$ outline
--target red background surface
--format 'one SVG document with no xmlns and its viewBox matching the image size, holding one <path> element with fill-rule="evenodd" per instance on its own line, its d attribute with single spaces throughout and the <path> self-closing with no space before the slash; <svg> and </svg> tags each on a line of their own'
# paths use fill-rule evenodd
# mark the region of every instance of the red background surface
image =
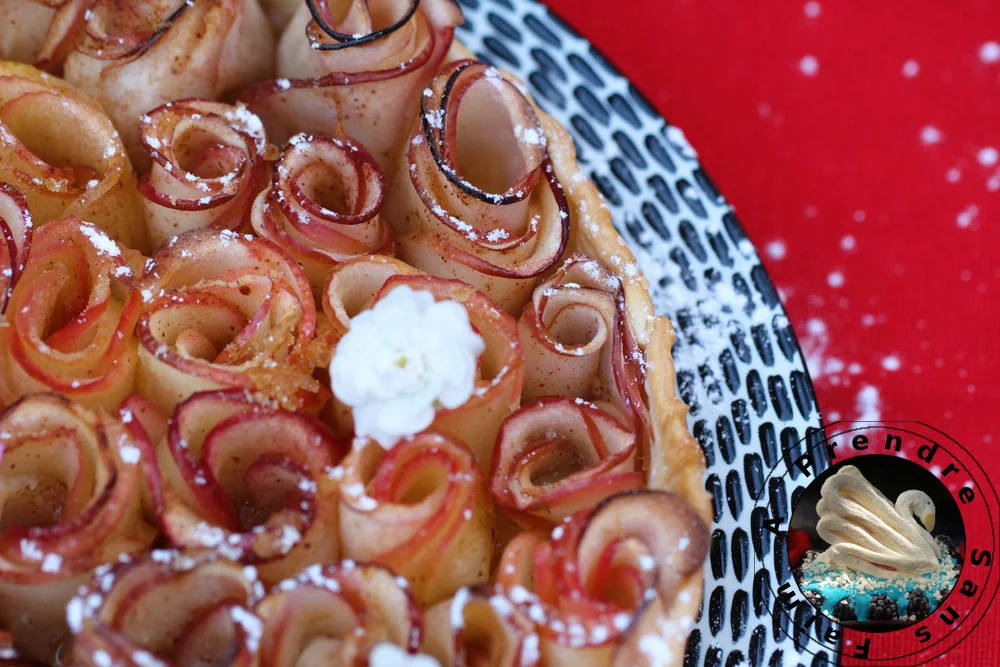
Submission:
<svg viewBox="0 0 1000 667">
<path fill-rule="evenodd" d="M 929 422 L 968 446 L 993 478 L 1000 478 L 1000 433 L 993 434 L 1000 400 L 996 307 L 1000 301 L 1000 17 L 1000 4 L 989 0 L 882 2 L 723 2 L 719 0 L 545 0 L 558 13 L 608 56 L 688 138 L 749 232 L 783 298 L 809 364 L 826 419 L 908 419 Z M 942 665 L 1000 665 L 1000 613 L 994 612 L 963 645 L 935 662 Z"/>
</svg>

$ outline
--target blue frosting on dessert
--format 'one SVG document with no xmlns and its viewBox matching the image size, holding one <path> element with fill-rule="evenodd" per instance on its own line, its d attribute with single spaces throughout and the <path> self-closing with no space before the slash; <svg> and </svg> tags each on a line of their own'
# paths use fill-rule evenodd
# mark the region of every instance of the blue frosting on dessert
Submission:
<svg viewBox="0 0 1000 667">
<path fill-rule="evenodd" d="M 821 609 L 828 617 L 835 618 L 833 612 L 838 603 L 845 599 L 853 604 L 859 622 L 868 621 L 871 601 L 875 595 L 883 594 L 896 602 L 901 621 L 910 616 L 907 595 L 916 589 L 921 589 L 928 599 L 933 610 L 955 585 L 962 564 L 942 545 L 939 556 L 938 570 L 914 576 L 894 574 L 887 572 L 887 576 L 875 576 L 861 572 L 833 568 L 819 560 L 816 552 L 809 552 L 803 561 L 799 583 L 802 590 L 816 592 L 823 597 Z"/>
</svg>

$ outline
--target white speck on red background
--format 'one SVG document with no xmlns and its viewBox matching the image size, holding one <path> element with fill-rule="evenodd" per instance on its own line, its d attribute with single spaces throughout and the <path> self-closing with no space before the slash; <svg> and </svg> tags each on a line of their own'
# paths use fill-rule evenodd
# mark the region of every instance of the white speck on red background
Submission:
<svg viewBox="0 0 1000 667">
<path fill-rule="evenodd" d="M 981 45 L 979 49 L 979 57 L 982 62 L 989 64 L 1000 62 L 1000 43 L 992 40 Z"/>
<path fill-rule="evenodd" d="M 812 55 L 806 55 L 801 58 L 799 62 L 799 68 L 802 74 L 809 77 L 814 76 L 819 72 L 819 63 L 816 57 Z"/>
<path fill-rule="evenodd" d="M 920 139 L 922 143 L 929 145 L 940 143 L 942 141 L 943 135 L 939 129 L 930 125 L 922 127 L 920 134 Z"/>
</svg>

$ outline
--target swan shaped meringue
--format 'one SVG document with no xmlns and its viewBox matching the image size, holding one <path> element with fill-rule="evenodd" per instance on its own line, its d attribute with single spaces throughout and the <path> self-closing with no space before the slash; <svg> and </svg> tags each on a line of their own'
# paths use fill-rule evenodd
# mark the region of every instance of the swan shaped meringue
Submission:
<svg viewBox="0 0 1000 667">
<path fill-rule="evenodd" d="M 935 507 L 928 494 L 918 490 L 910 490 L 900 493 L 894 505 L 853 466 L 845 466 L 822 485 L 821 498 L 816 507 L 819 517 L 817 532 L 831 546 L 817 557 L 833 568 L 855 570 L 876 576 L 911 575 L 934 571 L 939 568 L 940 547 L 929 532 L 934 527 Z"/>
</svg>

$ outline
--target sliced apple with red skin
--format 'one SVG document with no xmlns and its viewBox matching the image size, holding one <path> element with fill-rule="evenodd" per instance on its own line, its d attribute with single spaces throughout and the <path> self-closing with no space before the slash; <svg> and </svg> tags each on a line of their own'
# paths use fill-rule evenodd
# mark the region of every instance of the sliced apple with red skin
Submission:
<svg viewBox="0 0 1000 667">
<path fill-rule="evenodd" d="M 124 250 L 96 227 L 75 217 L 68 217 L 49 223 L 34 235 L 30 257 L 20 272 L 8 306 L 11 326 L 0 332 L 0 399 L 11 401 L 19 396 L 33 392 L 52 390 L 71 397 L 89 407 L 112 409 L 133 389 L 138 358 L 134 332 L 141 306 L 141 298 L 134 288 L 136 281 Z"/>
<path fill-rule="evenodd" d="M 529 100 L 497 70 L 469 59 L 448 64 L 434 79 L 421 97 L 421 119 L 411 133 L 405 160 L 401 161 L 393 182 L 400 185 L 391 192 L 386 214 L 400 234 L 400 257 L 435 276 L 461 279 L 486 293 L 511 314 L 519 313 L 540 275 L 553 268 L 568 247 L 570 226 L 568 203 L 548 156 L 541 122 Z"/>
<path fill-rule="evenodd" d="M 164 508 L 160 516 L 165 531 L 175 545 L 189 549 L 216 548 L 232 558 L 259 566 L 262 580 L 270 585 L 312 562 L 337 556 L 337 490 L 327 472 L 343 454 L 343 447 L 323 424 L 311 417 L 251 402 L 241 390 L 198 393 L 178 406 L 160 450 L 160 467 L 165 478 Z"/>
<path fill-rule="evenodd" d="M 311 376 L 316 363 L 309 348 L 316 334 L 316 308 L 308 280 L 299 264 L 279 247 L 266 240 L 224 231 L 201 229 L 189 231 L 164 246 L 151 258 L 141 285 L 147 300 L 137 328 L 140 345 L 138 388 L 162 413 L 170 413 L 179 402 L 198 391 L 235 387 L 263 393 L 287 407 L 315 410 L 325 402 L 330 393 Z"/>
<path fill-rule="evenodd" d="M 342 463 L 343 473 L 340 480 L 340 516 L 344 555 L 357 560 L 381 563 L 406 577 L 417 600 L 426 605 L 445 599 L 461 586 L 484 583 L 488 577 L 493 549 L 492 507 L 472 451 L 461 443 L 438 432 L 426 431 L 398 443 L 387 453 L 373 442 L 355 446 Z M 440 568 L 441 562 L 449 562 L 449 568 Z"/>
<path fill-rule="evenodd" d="M 25 267 L 30 250 L 33 228 L 32 218 L 27 203 L 18 190 L 8 183 L 0 183 L 0 315 L 4 312 L 14 289 Z"/>
<path fill-rule="evenodd" d="M 423 650 L 433 656 L 443 665 L 462 665 L 470 667 L 528 667 L 539 664 L 538 638 L 531 621 L 525 613 L 510 603 L 498 587 L 480 586 L 461 591 L 455 598 L 440 603 L 427 611 L 427 637 Z M 462 623 L 457 627 L 453 624 L 458 618 Z"/>
<path fill-rule="evenodd" d="M 304 265 L 315 293 L 321 293 L 331 268 L 352 257 L 371 254 L 393 255 L 395 246 L 395 236 L 392 229 L 380 216 L 387 184 L 379 166 L 363 146 L 327 137 L 297 135 L 279 157 L 270 186 L 257 197 L 253 207 L 252 224 L 257 233 L 283 247 Z"/>
<path fill-rule="evenodd" d="M 541 532 L 522 532 L 507 547 L 497 569 L 497 582 L 517 605 L 531 614 L 541 638 L 542 652 L 554 664 L 608 664 L 620 653 L 630 651 L 637 640 L 632 629 L 647 625 L 647 618 L 667 617 L 678 593 L 698 571 L 708 550 L 708 528 L 686 501 L 671 492 L 640 489 L 619 493 L 569 517 L 552 531 L 551 539 Z"/>
<path fill-rule="evenodd" d="M 261 623 L 251 610 L 263 592 L 252 571 L 239 564 L 223 560 L 212 554 L 191 556 L 160 550 L 133 561 L 129 559 L 101 569 L 69 605 L 67 612 L 75 639 L 72 654 L 73 663 L 99 667 L 107 658 L 114 664 L 161 664 L 223 664 L 247 667 L 254 665 L 261 632 Z"/>
<path fill-rule="evenodd" d="M 250 208 L 259 191 L 266 186 L 270 165 L 265 161 L 269 145 L 259 120 L 245 108 L 202 99 L 189 99 L 169 102 L 145 114 L 140 124 L 139 139 L 151 160 L 151 167 L 139 178 L 138 189 L 143 198 L 152 240 L 157 247 L 176 235 L 189 229 L 207 227 L 237 231 L 249 228 Z"/>
<path fill-rule="evenodd" d="M 0 459 L 0 489 L 0 622 L 14 633 L 17 648 L 32 658 L 49 662 L 66 632 L 64 608 L 75 589 L 85 582 L 94 568 L 119 556 L 149 549 L 156 535 L 155 520 L 143 507 L 143 489 L 158 487 L 158 470 L 151 464 L 152 448 L 104 412 L 92 412 L 56 394 L 36 394 L 20 399 L 0 415 L 0 431 L 3 449 Z"/>
<path fill-rule="evenodd" d="M 644 482 L 643 473 L 635 468 L 635 435 L 611 415 L 591 404 L 559 397 L 549 397 L 522 408 L 506 419 L 498 436 L 491 473 L 491 489 L 494 501 L 524 527 L 546 528 L 581 509 L 593 506 L 603 498 L 628 489 L 641 487 Z"/>
<path fill-rule="evenodd" d="M 259 658 L 262 667 L 275 667 L 292 664 L 310 667 L 324 665 L 354 665 L 366 658 L 374 645 L 383 642 L 393 643 L 412 653 L 420 646 L 423 634 L 423 613 L 404 581 L 382 566 L 346 561 L 331 565 L 312 565 L 293 578 L 279 582 L 254 610 L 265 623 Z"/>
<path fill-rule="evenodd" d="M 282 143 L 298 132 L 352 139 L 366 146 L 387 174 L 398 155 L 413 117 L 420 92 L 439 68 L 453 42 L 454 26 L 462 21 L 461 9 L 450 0 L 408 0 L 402 3 L 395 0 L 336 2 L 314 0 L 300 4 L 279 39 L 276 62 L 278 79 L 261 80 L 240 96 L 262 119 L 272 138 Z"/>
</svg>

